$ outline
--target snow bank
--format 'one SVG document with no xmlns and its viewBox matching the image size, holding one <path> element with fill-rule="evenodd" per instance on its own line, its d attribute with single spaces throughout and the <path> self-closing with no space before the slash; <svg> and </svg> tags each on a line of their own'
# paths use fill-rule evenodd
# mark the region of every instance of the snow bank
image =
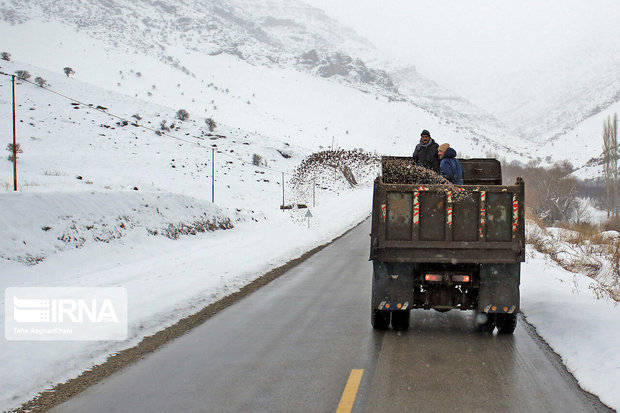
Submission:
<svg viewBox="0 0 620 413">
<path fill-rule="evenodd" d="M 597 282 L 587 276 L 568 272 L 560 268 L 546 256 L 532 251 L 522 269 L 521 298 L 521 310 L 527 316 L 527 321 L 535 326 L 537 331 L 562 359 L 567 368 L 575 377 L 583 389 L 599 396 L 602 402 L 615 409 L 620 409 L 620 393 L 618 393 L 618 379 L 620 375 L 620 306 L 613 300 L 596 296 Z"/>
<path fill-rule="evenodd" d="M 11 203 L 10 216 L 2 218 L 8 223 L 14 218 L 27 216 L 32 222 L 18 224 L 21 232 L 10 228 L 10 237 L 2 236 L 2 250 L 23 255 L 32 240 L 34 250 L 51 254 L 45 260 L 35 265 L 25 265 L 14 261 L 0 260 L 0 291 L 10 287 L 60 287 L 65 286 L 106 287 L 124 287 L 128 290 L 129 320 L 128 340 L 121 342 L 25 342 L 3 341 L 0 353 L 0 410 L 17 406 L 33 397 L 45 388 L 77 376 L 83 371 L 104 361 L 109 355 L 137 344 L 144 337 L 152 334 L 236 291 L 263 274 L 342 234 L 369 215 L 372 190 L 367 185 L 338 194 L 322 194 L 316 207 L 311 208 L 312 218 L 305 218 L 307 209 L 274 210 L 265 217 L 258 214 L 243 216 L 244 212 L 233 211 L 235 227 L 225 231 L 207 232 L 175 239 L 151 235 L 147 230 L 183 220 L 187 222 L 205 217 L 220 220 L 225 218 L 221 210 L 210 203 L 163 193 L 46 193 L 16 194 L 14 202 L 0 197 L 3 206 Z M 72 227 L 65 218 L 70 215 L 78 234 L 89 234 L 83 227 L 93 222 L 101 223 L 98 228 L 114 228 L 123 235 L 106 242 L 95 242 L 90 238 L 79 248 L 70 248 L 60 253 L 52 254 L 55 249 L 45 244 L 65 245 L 54 237 L 37 239 L 53 231 L 42 231 L 40 226 L 47 225 L 59 229 L 53 234 L 59 234 Z M 0 328 L 4 331 L 4 293 L 0 297 Z M 119 229 L 121 222 L 134 228 Z M 15 240 L 27 239 L 27 245 Z"/>
<path fill-rule="evenodd" d="M 130 231 L 141 231 L 154 235 L 163 235 L 169 238 L 177 238 L 181 234 L 204 232 L 210 230 L 232 228 L 231 220 L 223 213 L 221 209 L 212 203 L 185 196 L 164 193 L 122 192 L 110 192 L 61 192 L 39 193 L 0 193 L 0 224 L 2 228 L 2 238 L 0 238 L 0 258 L 30 264 L 34 264 L 57 252 L 81 247 L 94 242 L 108 243 L 113 240 L 125 237 Z"/>
</svg>

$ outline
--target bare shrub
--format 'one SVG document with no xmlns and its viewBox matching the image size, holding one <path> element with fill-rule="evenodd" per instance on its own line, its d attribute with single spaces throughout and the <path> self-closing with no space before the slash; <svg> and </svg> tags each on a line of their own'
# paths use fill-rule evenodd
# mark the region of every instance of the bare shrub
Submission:
<svg viewBox="0 0 620 413">
<path fill-rule="evenodd" d="M 575 170 L 569 162 L 558 162 L 550 168 L 545 168 L 538 166 L 537 162 L 533 161 L 526 165 L 516 162 L 503 162 L 503 174 L 505 182 L 510 182 L 518 176 L 523 177 L 526 183 L 525 190 L 526 207 L 530 208 L 533 213 L 544 219 L 547 225 L 560 221 L 580 221 L 586 219 L 586 210 L 579 210 L 580 203 L 578 196 L 583 183 L 570 175 Z"/>
<path fill-rule="evenodd" d="M 10 53 L 6 52 L 2 52 L 1 55 L 2 60 L 9 61 L 12 59 L 9 57 L 11 57 Z"/>
<path fill-rule="evenodd" d="M 19 159 L 19 154 L 23 153 L 23 149 L 22 149 L 20 144 L 16 142 L 15 146 L 11 143 L 9 143 L 6 148 L 6 150 L 10 153 L 8 157 L 8 160 L 12 162 L 14 161 L 14 157 L 15 155 L 15 159 Z"/>
<path fill-rule="evenodd" d="M 613 242 L 610 243 L 610 255 L 611 267 L 613 271 L 613 274 L 618 282 L 620 283 L 620 238 L 616 238 Z"/>
<path fill-rule="evenodd" d="M 36 77 L 34 80 L 34 81 L 37 85 L 41 87 L 45 87 L 48 86 L 48 82 L 44 79 L 41 77 Z"/>
<path fill-rule="evenodd" d="M 148 230 L 151 235 L 158 235 L 160 234 L 168 238 L 176 240 L 177 239 L 184 235 L 197 235 L 198 233 L 211 232 L 218 230 L 224 230 L 234 228 L 234 226 L 228 217 L 220 220 L 216 219 L 213 221 L 202 219 L 189 223 L 169 224 L 168 227 L 159 230 Z"/>
<path fill-rule="evenodd" d="M 620 217 L 616 216 L 617 217 L 611 217 L 601 224 L 601 228 L 605 231 L 615 231 L 620 232 Z"/>
<path fill-rule="evenodd" d="M 179 109 L 176 114 L 176 118 L 182 121 L 184 121 L 190 118 L 190 114 L 184 109 Z"/>
<path fill-rule="evenodd" d="M 43 173 L 43 175 L 48 176 L 66 176 L 66 174 L 56 170 L 44 170 Z"/>
<path fill-rule="evenodd" d="M 262 166 L 264 161 L 262 157 L 263 156 L 261 156 L 257 154 L 253 154 L 252 161 L 253 165 L 258 166 Z"/>
<path fill-rule="evenodd" d="M 22 80 L 27 80 L 31 78 L 31 74 L 28 71 L 24 70 L 19 70 L 15 71 L 15 73 L 18 78 Z"/>
<path fill-rule="evenodd" d="M 527 225 L 526 228 L 526 242 L 537 251 L 544 254 L 549 254 L 553 252 L 556 246 L 549 234 L 544 226 L 539 226 L 534 222 Z"/>
<path fill-rule="evenodd" d="M 69 75 L 75 74 L 75 71 L 70 67 L 64 67 L 63 70 L 66 76 L 69 77 L 71 76 Z"/>
<path fill-rule="evenodd" d="M 547 255 L 565 270 L 586 275 L 597 281 L 596 285 L 592 288 L 599 298 L 608 297 L 620 302 L 620 237 L 601 233 L 599 227 L 591 223 L 576 223 L 566 222 L 560 223 L 556 226 L 564 231 L 550 231 L 530 220 L 526 228 L 526 239 L 529 245 L 539 252 Z"/>
<path fill-rule="evenodd" d="M 213 132 L 217 127 L 217 125 L 213 118 L 207 118 L 205 121 L 206 124 L 210 132 Z"/>
<path fill-rule="evenodd" d="M 555 223 L 557 227 L 569 230 L 569 235 L 565 240 L 572 244 L 579 244 L 592 239 L 600 236 L 600 230 L 598 226 L 589 222 L 582 222 L 578 223 L 561 221 L 561 222 Z"/>
</svg>

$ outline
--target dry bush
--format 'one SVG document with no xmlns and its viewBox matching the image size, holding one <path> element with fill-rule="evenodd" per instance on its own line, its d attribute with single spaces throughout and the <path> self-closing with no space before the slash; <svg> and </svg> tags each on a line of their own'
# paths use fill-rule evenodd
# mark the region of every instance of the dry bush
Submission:
<svg viewBox="0 0 620 413">
<path fill-rule="evenodd" d="M 539 167 L 537 162 L 533 161 L 526 165 L 518 162 L 509 162 L 503 161 L 502 166 L 503 178 L 504 182 L 511 182 L 519 176 L 525 180 L 525 197 L 526 207 L 545 220 L 548 225 L 561 220 L 567 221 L 575 218 L 580 222 L 584 217 L 584 210 L 579 201 L 578 196 L 580 189 L 584 186 L 583 182 L 576 179 L 570 175 L 574 168 L 569 162 L 559 162 L 548 168 Z"/>
<path fill-rule="evenodd" d="M 616 238 L 610 245 L 610 254 L 612 267 L 613 271 L 613 275 L 620 281 L 620 238 Z"/>
<path fill-rule="evenodd" d="M 544 254 L 549 254 L 553 252 L 555 248 L 555 244 L 552 240 L 551 236 L 543 225 L 539 225 L 536 221 L 532 222 L 528 222 L 526 229 L 526 243 L 535 249 L 535 250 Z"/>
<path fill-rule="evenodd" d="M 57 170 L 44 170 L 43 173 L 44 176 L 55 176 L 59 177 L 62 176 L 66 176 L 67 174 Z"/>
<path fill-rule="evenodd" d="M 189 112 L 184 109 L 179 109 L 176 114 L 176 118 L 182 121 L 185 121 L 189 119 L 190 117 L 190 116 Z"/>
<path fill-rule="evenodd" d="M 561 221 L 556 224 L 556 227 L 568 230 L 562 240 L 574 245 L 580 245 L 587 242 L 592 243 L 601 243 L 602 239 L 600 234 L 600 230 L 598 226 L 588 222 L 581 222 L 580 223 Z"/>
<path fill-rule="evenodd" d="M 603 231 L 611 231 L 611 230 L 615 231 L 620 232 L 620 217 L 611 217 L 601 224 L 601 227 Z"/>
<path fill-rule="evenodd" d="M 608 297 L 620 303 L 620 238 L 601 233 L 601 228 L 591 223 L 571 223 L 565 222 L 559 223 L 558 227 L 562 228 L 566 231 L 550 231 L 533 220 L 527 225 L 526 238 L 528 243 L 536 250 L 547 255 L 565 270 L 575 273 L 581 273 L 595 279 L 598 284 L 592 288 L 599 298 Z M 539 217 L 538 222 L 543 221 Z"/>
<path fill-rule="evenodd" d="M 252 164 L 256 166 L 262 166 L 264 163 L 263 157 L 262 156 L 255 153 L 252 158 Z"/>
<path fill-rule="evenodd" d="M 544 229 L 547 228 L 547 224 L 544 219 L 543 219 L 530 208 L 526 206 L 525 211 L 525 216 L 527 220 L 531 220 L 532 221 L 539 227 Z"/>
</svg>

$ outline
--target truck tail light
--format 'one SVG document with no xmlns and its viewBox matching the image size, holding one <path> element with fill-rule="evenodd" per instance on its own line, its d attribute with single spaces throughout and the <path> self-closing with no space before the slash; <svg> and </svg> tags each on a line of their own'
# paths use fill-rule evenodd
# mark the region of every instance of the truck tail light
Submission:
<svg viewBox="0 0 620 413">
<path fill-rule="evenodd" d="M 471 281 L 471 277 L 468 275 L 453 275 L 452 277 L 452 281 L 457 282 L 465 283 L 469 283 Z"/>
<path fill-rule="evenodd" d="M 443 278 L 441 275 L 436 274 L 426 274 L 425 277 L 425 281 L 434 282 L 440 282 L 444 279 Z"/>
</svg>

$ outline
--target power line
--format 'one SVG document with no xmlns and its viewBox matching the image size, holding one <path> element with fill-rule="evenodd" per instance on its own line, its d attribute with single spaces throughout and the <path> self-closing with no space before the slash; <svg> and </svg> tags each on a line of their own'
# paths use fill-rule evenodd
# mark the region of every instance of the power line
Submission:
<svg viewBox="0 0 620 413">
<path fill-rule="evenodd" d="M 66 95 L 49 88 L 40 86 L 37 84 L 28 80 L 18 76 L 18 80 L 31 84 L 70 101 L 86 106 L 112 117 L 123 121 L 138 127 L 146 129 L 157 133 L 161 136 L 165 136 L 198 146 L 207 149 L 211 149 L 201 145 L 197 142 L 193 142 L 173 135 L 170 135 L 155 129 L 127 119 L 119 115 L 109 112 L 101 106 L 102 107 L 95 107 L 78 99 Z M 0 71 L 0 74 L 7 76 L 16 76 L 11 74 Z M 192 137 L 204 140 L 205 139 L 191 135 Z"/>
<path fill-rule="evenodd" d="M 122 116 L 109 112 L 102 106 L 94 107 L 93 105 L 74 98 L 54 90 L 47 87 L 43 87 L 33 82 L 15 75 L 0 71 L 0 74 L 11 77 L 16 77 L 21 81 L 25 82 L 54 94 L 72 102 L 87 106 L 95 110 L 134 126 L 155 132 L 159 136 L 164 136 L 198 146 L 203 149 L 207 149 L 211 150 L 215 147 L 209 147 L 201 145 L 199 142 L 194 142 L 172 135 L 142 124 L 130 120 Z M 233 156 L 226 153 L 218 149 L 218 153 L 235 160 L 242 164 L 279 173 L 284 173 L 282 171 L 260 165 L 256 165 Z M 189 134 L 192 138 L 203 140 L 205 138 Z"/>
</svg>

